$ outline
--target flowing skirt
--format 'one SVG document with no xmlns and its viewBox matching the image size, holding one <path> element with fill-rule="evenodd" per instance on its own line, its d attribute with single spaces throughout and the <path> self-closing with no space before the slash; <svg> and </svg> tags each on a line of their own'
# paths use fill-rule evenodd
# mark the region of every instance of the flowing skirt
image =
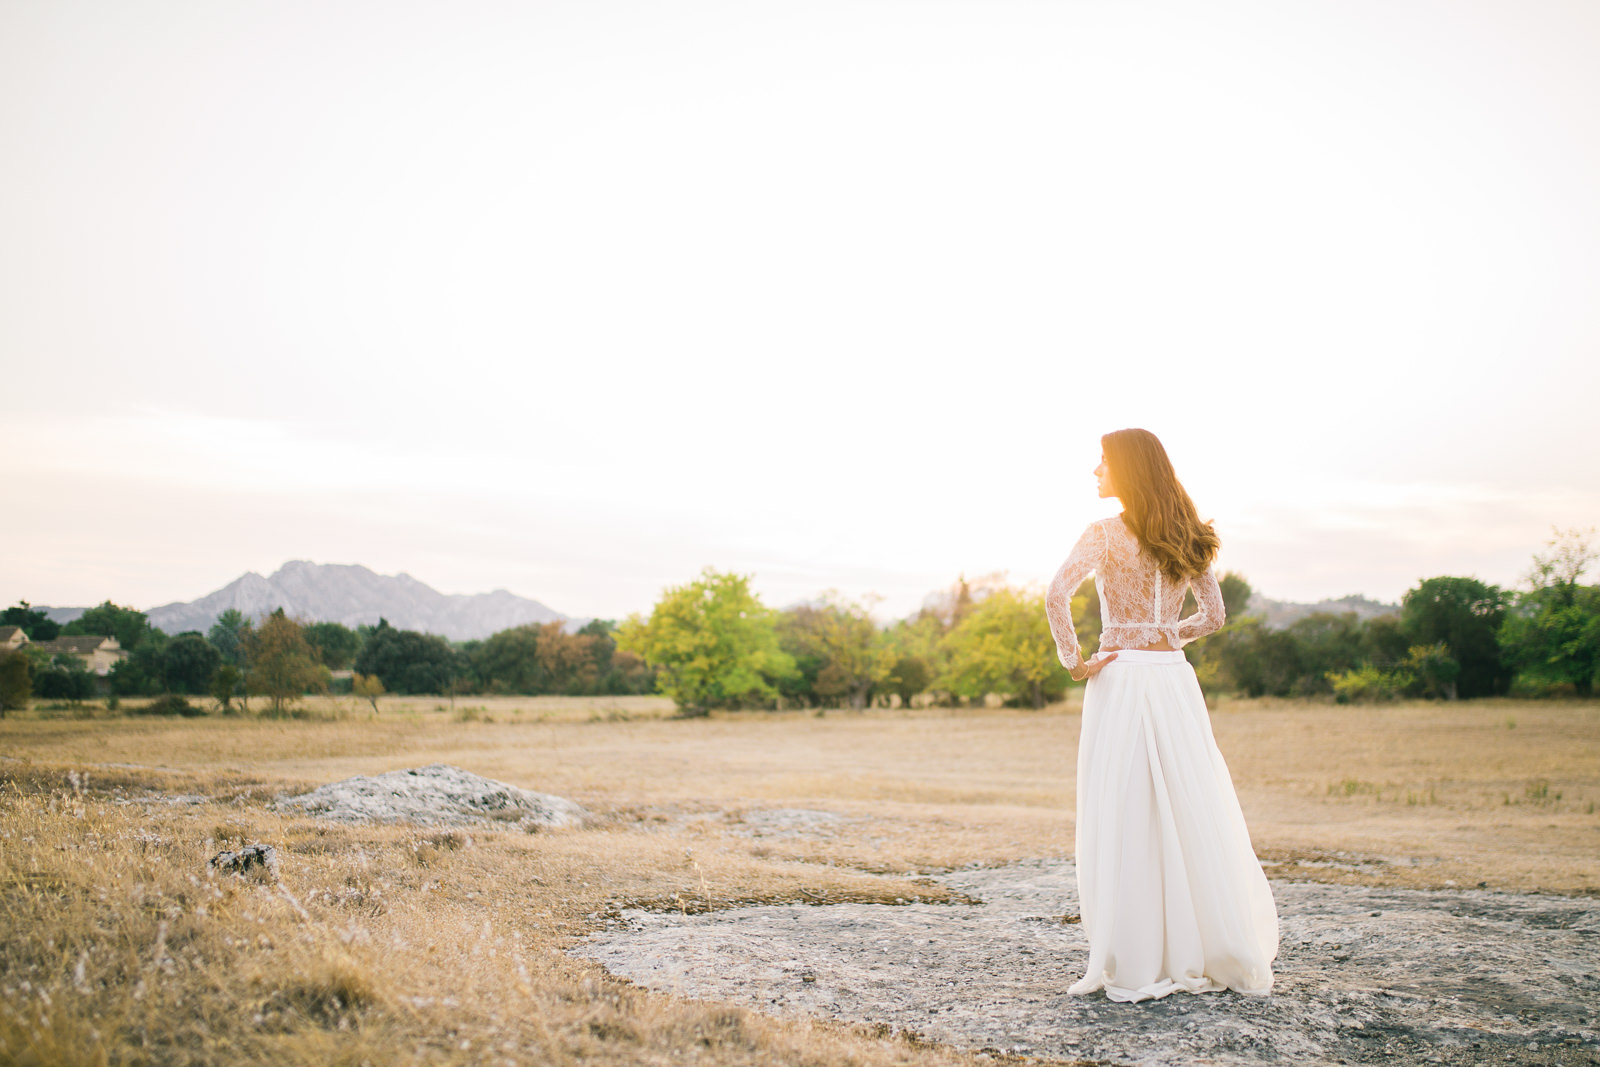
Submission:
<svg viewBox="0 0 1600 1067">
<path fill-rule="evenodd" d="M 1082 720 L 1077 779 L 1076 856 L 1082 926 L 1091 948 L 1086 973 L 1069 991 L 1083 995 L 1103 988 L 1113 1001 L 1140 1001 L 1182 991 L 1198 993 L 1226 989 L 1259 996 L 1269 993 L 1278 945 L 1277 917 L 1271 891 L 1252 847 L 1229 772 L 1212 734 L 1209 716 L 1193 671 L 1180 651 L 1124 651 L 1087 684 Z"/>
</svg>

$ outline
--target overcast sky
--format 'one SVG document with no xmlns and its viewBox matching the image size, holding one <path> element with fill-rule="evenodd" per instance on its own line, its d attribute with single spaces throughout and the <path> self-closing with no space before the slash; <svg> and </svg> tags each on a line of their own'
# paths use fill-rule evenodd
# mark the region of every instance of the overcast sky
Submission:
<svg viewBox="0 0 1600 1067">
<path fill-rule="evenodd" d="M 1224 543 L 1221 563 L 1278 599 L 1364 594 L 1391 601 L 1422 576 L 1463 573 L 1514 585 L 1552 528 L 1600 523 L 1600 4 L 1544 2 L 892 2 L 189 2 L 17 2 L 0 4 L 0 598 L 53 605 L 184 601 L 292 559 L 361 564 L 465 594 L 504 587 L 573 615 L 625 616 L 707 565 L 749 573 L 778 606 L 836 588 L 899 616 L 963 572 L 1045 581 L 1088 521 L 1116 510 L 1093 494 L 1101 433 L 1130 425 L 1155 431 Z"/>
</svg>

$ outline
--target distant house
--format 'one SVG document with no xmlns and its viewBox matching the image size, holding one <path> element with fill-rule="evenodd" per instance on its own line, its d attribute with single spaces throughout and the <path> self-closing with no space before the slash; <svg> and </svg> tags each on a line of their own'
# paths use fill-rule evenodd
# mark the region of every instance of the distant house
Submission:
<svg viewBox="0 0 1600 1067">
<path fill-rule="evenodd" d="M 0 626 L 0 651 L 14 651 L 19 649 L 24 645 L 28 643 L 28 639 L 22 628 L 14 625 Z"/>
<path fill-rule="evenodd" d="M 114 637 L 100 636 L 68 636 L 49 641 L 30 642 L 30 648 L 53 656 L 67 654 L 75 656 L 82 660 L 89 671 L 100 676 L 106 676 L 116 663 L 126 658 L 128 654 Z"/>
</svg>

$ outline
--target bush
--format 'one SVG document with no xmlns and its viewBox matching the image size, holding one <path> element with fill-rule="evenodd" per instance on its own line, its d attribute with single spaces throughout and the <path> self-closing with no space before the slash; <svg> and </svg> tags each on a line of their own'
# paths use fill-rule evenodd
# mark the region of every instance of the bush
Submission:
<svg viewBox="0 0 1600 1067">
<path fill-rule="evenodd" d="M 75 703 L 92 698 L 95 694 L 94 676 L 81 668 L 56 665 L 39 671 L 34 678 L 33 687 L 35 694 L 44 699 L 69 701 Z"/>
<path fill-rule="evenodd" d="M 165 694 L 145 706 L 129 709 L 131 713 L 143 715 L 179 715 L 185 717 L 197 717 L 204 714 L 204 709 L 193 705 L 182 696 L 177 694 Z"/>
<path fill-rule="evenodd" d="M 1392 701 L 1401 698 L 1416 682 L 1415 676 L 1404 670 L 1385 672 L 1369 664 L 1342 672 L 1329 672 L 1326 677 L 1332 688 L 1337 703 L 1371 703 Z"/>
</svg>

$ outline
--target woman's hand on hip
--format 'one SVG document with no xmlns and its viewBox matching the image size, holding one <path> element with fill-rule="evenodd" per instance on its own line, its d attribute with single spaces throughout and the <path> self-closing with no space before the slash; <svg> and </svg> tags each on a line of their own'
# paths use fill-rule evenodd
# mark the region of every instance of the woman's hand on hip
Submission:
<svg viewBox="0 0 1600 1067">
<path fill-rule="evenodd" d="M 1093 678 L 1107 665 L 1116 659 L 1117 653 L 1113 652 L 1103 657 L 1098 657 L 1081 662 L 1079 667 L 1069 672 L 1071 677 L 1075 681 L 1082 681 Z"/>
</svg>

